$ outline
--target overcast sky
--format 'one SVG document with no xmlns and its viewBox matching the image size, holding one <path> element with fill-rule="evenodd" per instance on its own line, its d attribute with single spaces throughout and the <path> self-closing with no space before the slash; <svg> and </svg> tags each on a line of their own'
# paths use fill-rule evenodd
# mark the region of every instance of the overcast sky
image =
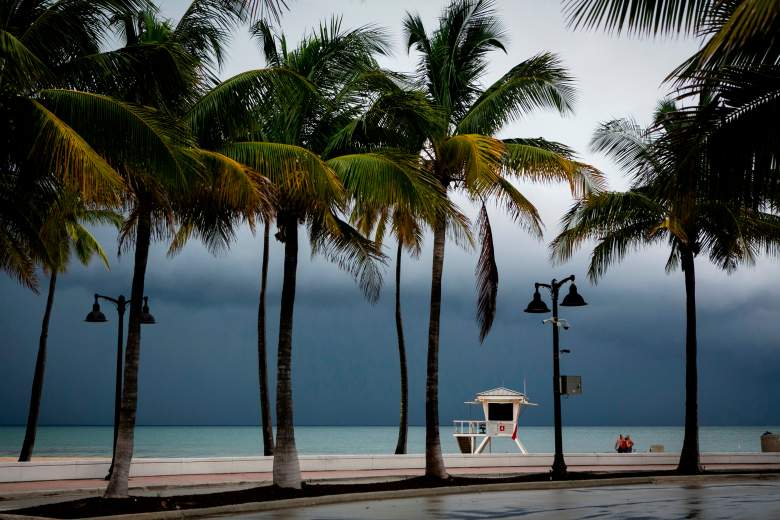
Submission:
<svg viewBox="0 0 780 520">
<path fill-rule="evenodd" d="M 664 273 L 665 250 L 646 249 L 631 255 L 594 287 L 585 280 L 588 250 L 563 267 L 549 264 L 547 243 L 556 233 L 559 218 L 572 201 L 564 187 L 521 185 L 523 192 L 538 206 L 547 226 L 543 243 L 531 239 L 492 207 L 500 280 L 497 317 L 490 337 L 480 346 L 475 321 L 474 268 L 477 254 L 448 243 L 445 265 L 441 339 L 440 404 L 442 425 L 463 416 L 463 402 L 482 390 L 501 385 L 521 389 L 525 379 L 531 399 L 542 405 L 523 415 L 528 424 L 551 424 L 551 333 L 538 316 L 521 312 L 532 296 L 533 283 L 574 274 L 589 306 L 562 311 L 573 327 L 562 334 L 562 346 L 573 351 L 562 359 L 562 373 L 582 375 L 584 394 L 564 402 L 565 423 L 580 425 L 675 425 L 683 422 L 684 292 L 682 273 Z M 143 327 L 138 420 L 140 424 L 256 424 L 258 420 L 256 329 L 260 241 L 245 229 L 230 252 L 216 259 L 194 243 L 175 259 L 166 259 L 164 244 L 153 248 L 145 287 L 158 324 Z M 305 247 L 299 265 L 294 337 L 294 391 L 296 424 L 393 425 L 398 417 L 398 367 L 393 312 L 392 263 L 388 266 L 382 300 L 373 306 L 366 303 L 350 278 L 320 258 L 310 258 Z M 577 80 L 580 91 L 575 115 L 567 118 L 542 112 L 502 129 L 501 136 L 545 137 L 565 143 L 606 173 L 613 190 L 627 185 L 613 163 L 588 151 L 588 142 L 597 122 L 627 115 L 646 122 L 665 90 L 662 81 L 666 74 L 696 49 L 696 41 L 675 39 L 652 41 L 567 31 L 557 1 L 519 0 L 496 3 L 510 38 L 507 54 L 493 54 L 485 81 L 493 81 L 515 64 L 543 50 L 558 53 Z M 778 261 L 767 258 L 728 277 L 700 259 L 697 264 L 700 353 L 701 420 L 703 425 L 780 425 L 775 386 L 780 368 Z M 93 292 L 129 295 L 133 255 L 113 257 L 110 273 L 97 263 L 87 268 L 76 266 L 60 278 L 50 330 L 49 355 L 41 416 L 43 424 L 110 424 L 112 420 L 116 314 L 106 305 L 107 324 L 84 324 Z M 0 425 L 24 423 L 45 295 L 35 295 L 0 277 Z M 430 31 L 445 2 L 356 0 L 322 1 L 291 0 L 280 24 L 291 42 L 332 14 L 341 14 L 347 28 L 372 23 L 388 29 L 396 53 L 382 65 L 401 71 L 413 71 L 416 56 L 407 54 L 401 43 L 401 19 L 406 11 L 419 12 Z M 431 248 L 427 246 L 420 260 L 404 258 L 403 302 L 410 375 L 411 424 L 424 424 L 424 391 Z M 264 64 L 253 42 L 240 33 L 230 47 L 224 77 Z M 275 348 L 280 286 L 280 244 L 272 242 L 268 317 L 270 342 Z M 176 19 L 187 4 L 182 0 L 161 1 L 163 14 Z M 98 231 L 107 249 L 116 250 L 116 233 Z M 473 217 L 476 209 L 464 203 L 464 210 Z M 268 364 L 275 369 L 274 347 Z"/>
</svg>

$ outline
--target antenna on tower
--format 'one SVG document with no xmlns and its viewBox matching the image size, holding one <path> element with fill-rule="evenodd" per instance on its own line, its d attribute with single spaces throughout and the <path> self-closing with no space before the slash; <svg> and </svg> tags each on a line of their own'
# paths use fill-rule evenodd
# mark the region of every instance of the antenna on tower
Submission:
<svg viewBox="0 0 780 520">
<path fill-rule="evenodd" d="M 523 394 L 527 396 L 526 387 L 526 377 L 524 374 L 523 381 Z"/>
</svg>

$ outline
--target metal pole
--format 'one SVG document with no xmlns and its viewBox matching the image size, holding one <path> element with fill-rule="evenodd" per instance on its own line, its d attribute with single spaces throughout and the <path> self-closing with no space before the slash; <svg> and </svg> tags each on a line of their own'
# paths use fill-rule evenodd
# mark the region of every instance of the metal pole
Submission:
<svg viewBox="0 0 780 520">
<path fill-rule="evenodd" d="M 559 283 L 553 279 L 551 286 L 551 292 L 553 308 L 553 380 L 554 402 L 554 421 L 555 451 L 554 460 L 552 468 L 552 474 L 553 480 L 566 477 L 567 467 L 565 463 L 563 454 L 562 431 L 561 397 L 559 355 L 558 299 L 558 291 L 560 286 L 563 282 Z"/>
<path fill-rule="evenodd" d="M 110 480 L 113 470 L 115 462 L 121 402 L 123 375 L 123 324 L 126 305 L 126 301 L 124 296 L 121 294 L 116 302 L 118 314 L 118 328 L 117 351 L 115 385 L 115 404 L 113 434 L 112 461 L 107 475 L 104 480 Z"/>
</svg>

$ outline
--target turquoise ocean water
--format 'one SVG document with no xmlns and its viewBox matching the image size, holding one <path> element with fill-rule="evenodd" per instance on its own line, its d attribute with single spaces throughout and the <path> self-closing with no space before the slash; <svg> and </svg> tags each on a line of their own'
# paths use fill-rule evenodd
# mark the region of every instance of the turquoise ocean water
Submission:
<svg viewBox="0 0 780 520">
<path fill-rule="evenodd" d="M 213 457 L 262 455 L 260 431 L 258 427 L 224 426 L 138 426 L 135 438 L 135 457 Z M 301 454 L 394 453 L 398 428 L 390 426 L 298 426 L 295 431 L 297 448 Z M 635 441 L 637 451 L 648 451 L 650 444 L 663 444 L 667 451 L 679 451 L 682 445 L 683 427 L 666 427 L 612 426 L 608 427 L 568 427 L 564 429 L 564 447 L 566 452 L 611 452 L 615 438 L 619 433 L 630 434 Z M 69 457 L 111 456 L 112 426 L 44 426 L 39 429 L 35 450 L 35 455 Z M 760 435 L 765 431 L 780 432 L 780 426 L 757 426 L 753 427 L 702 427 L 700 431 L 700 450 L 707 452 L 760 452 Z M 553 427 L 521 427 L 519 435 L 530 452 L 553 452 Z M 0 426 L 0 456 L 17 456 L 24 434 L 24 426 Z M 422 453 L 424 445 L 424 427 L 416 426 L 409 429 L 408 453 Z M 451 427 L 441 427 L 443 451 L 458 452 Z M 517 449 L 509 439 L 500 439 L 493 445 L 493 452 L 513 452 Z"/>
</svg>

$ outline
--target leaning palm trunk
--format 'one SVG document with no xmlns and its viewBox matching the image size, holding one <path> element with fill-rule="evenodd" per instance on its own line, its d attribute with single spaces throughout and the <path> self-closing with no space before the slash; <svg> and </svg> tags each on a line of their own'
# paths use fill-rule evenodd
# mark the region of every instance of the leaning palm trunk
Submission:
<svg viewBox="0 0 780 520">
<path fill-rule="evenodd" d="M 134 429 L 136 418 L 138 390 L 138 373 L 140 353 L 142 301 L 144 293 L 145 275 L 147 266 L 151 235 L 151 210 L 142 207 L 137 223 L 134 262 L 134 271 L 131 290 L 131 297 L 125 357 L 124 381 L 114 467 L 109 483 L 104 495 L 105 498 L 126 498 L 128 491 L 128 481 L 134 446 Z"/>
<path fill-rule="evenodd" d="M 277 361 L 277 387 L 276 402 L 277 432 L 273 463 L 273 483 L 279 487 L 300 489 L 301 485 L 300 470 L 294 435 L 292 385 L 291 374 L 292 335 L 298 249 L 298 222 L 296 216 L 282 216 L 280 221 L 285 246 L 284 253 L 283 282 L 281 299 Z"/>
<path fill-rule="evenodd" d="M 686 293 L 686 352 L 685 385 L 686 389 L 685 412 L 685 429 L 683 445 L 677 471 L 684 474 L 695 474 L 701 472 L 699 452 L 698 419 L 698 384 L 697 361 L 696 313 L 694 256 L 692 251 L 685 246 L 681 251 L 682 267 L 684 274 Z"/>
<path fill-rule="evenodd" d="M 400 418 L 397 445 L 395 450 L 395 454 L 405 454 L 407 446 L 408 416 L 408 381 L 406 355 L 402 320 L 400 292 L 402 249 L 402 243 L 399 241 L 397 252 L 395 280 L 396 285 L 395 300 L 395 317 L 397 333 L 399 357 L 400 369 L 400 389 L 401 393 L 400 404 Z"/>
<path fill-rule="evenodd" d="M 264 225 L 261 276 L 261 282 L 258 313 L 258 352 L 259 374 L 259 385 L 261 416 L 261 425 L 264 456 L 273 456 L 273 436 L 269 397 L 266 337 L 266 308 L 265 303 L 266 299 L 267 279 L 269 259 L 269 224 L 267 220 Z"/>
<path fill-rule="evenodd" d="M 48 330 L 57 280 L 57 271 L 53 269 L 50 278 L 46 305 L 42 325 L 31 393 L 30 403 L 25 435 L 18 462 L 26 462 L 30 460 L 35 444 L 44 377 L 46 358 Z"/>
<path fill-rule="evenodd" d="M 442 281 L 445 241 L 446 235 L 446 224 L 442 219 L 435 224 L 434 235 L 429 332 L 427 362 L 426 395 L 426 445 L 425 449 L 426 459 L 425 476 L 444 480 L 448 476 L 444 464 L 441 449 L 439 430 L 438 403 L 438 359 Z"/>
</svg>

